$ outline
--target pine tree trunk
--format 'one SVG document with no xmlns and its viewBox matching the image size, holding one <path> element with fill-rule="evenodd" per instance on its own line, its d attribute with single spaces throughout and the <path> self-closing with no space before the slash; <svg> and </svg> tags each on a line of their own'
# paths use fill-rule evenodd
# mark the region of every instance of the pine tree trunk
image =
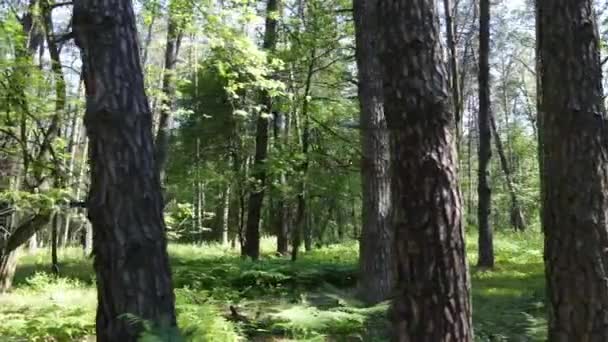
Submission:
<svg viewBox="0 0 608 342">
<path fill-rule="evenodd" d="M 600 66 L 600 41 L 594 11 L 594 2 L 590 0 L 539 0 L 538 5 L 540 26 L 539 43 L 542 58 L 541 69 L 542 124 L 539 132 L 542 137 L 542 224 L 545 235 L 545 263 L 549 317 L 548 341 L 608 341 L 608 253 L 608 123 L 602 84 L 602 70 Z"/>
<path fill-rule="evenodd" d="M 479 231 L 478 244 L 478 267 L 491 268 L 494 266 L 493 231 L 491 223 L 491 199 L 490 172 L 489 168 L 491 156 L 491 147 L 490 98 L 489 72 L 490 6 L 489 0 L 480 0 L 480 35 L 479 58 L 479 103 L 478 122 L 479 126 L 478 173 L 478 227 Z"/>
<path fill-rule="evenodd" d="M 96 324 L 97 341 L 136 341 L 143 328 L 142 324 L 133 324 L 122 315 L 129 314 L 166 329 L 176 326 L 172 280 L 167 251 L 166 229 L 163 217 L 163 203 L 159 176 L 155 165 L 151 113 L 145 91 L 140 61 L 134 12 L 130 1 L 106 0 L 78 0 L 74 3 L 72 24 L 76 43 L 81 50 L 87 101 L 85 123 L 89 140 L 91 183 L 87 202 L 89 218 L 93 226 L 94 267 L 97 277 L 98 305 Z"/>
<path fill-rule="evenodd" d="M 381 0 L 382 54 L 384 102 L 388 128 L 391 132 L 392 217 L 396 251 L 397 268 L 396 289 L 390 314 L 393 324 L 393 341 L 440 342 L 454 341 L 469 342 L 473 340 L 471 316 L 470 285 L 465 250 L 461 211 L 461 197 L 458 189 L 453 107 L 450 101 L 448 76 L 443 59 L 435 0 Z"/>
<path fill-rule="evenodd" d="M 245 254 L 253 260 L 259 259 L 260 247 L 260 221 L 265 190 L 266 184 L 266 161 L 268 150 L 269 131 L 268 115 L 264 115 L 260 113 L 257 120 L 256 139 L 255 138 L 256 146 L 252 175 L 255 182 L 249 199 L 245 237 Z M 278 23 L 276 17 L 279 14 L 280 0 L 267 0 L 266 17 L 266 23 L 263 48 L 271 52 L 275 50 L 277 41 L 277 29 Z M 262 103 L 267 114 L 272 112 L 272 99 L 265 90 L 262 95 Z"/>
<path fill-rule="evenodd" d="M 361 174 L 363 205 L 361 238 L 359 244 L 359 294 L 364 301 L 371 304 L 380 302 L 388 298 L 393 289 L 395 273 L 393 259 L 393 234 L 390 222 L 390 172 L 389 165 L 390 153 L 389 148 L 390 142 L 383 109 L 382 86 L 382 74 L 377 45 L 379 29 L 377 19 L 377 0 L 355 0 L 354 5 L 357 51 L 356 49 L 359 81 L 360 121 L 362 127 L 361 136 L 363 154 L 361 164 Z"/>
</svg>

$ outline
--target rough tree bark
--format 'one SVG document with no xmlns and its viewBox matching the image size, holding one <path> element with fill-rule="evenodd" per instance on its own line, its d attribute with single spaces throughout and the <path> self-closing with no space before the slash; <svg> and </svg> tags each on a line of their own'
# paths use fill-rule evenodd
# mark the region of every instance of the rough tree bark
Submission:
<svg viewBox="0 0 608 342">
<path fill-rule="evenodd" d="M 390 223 L 390 174 L 389 163 L 390 153 L 389 148 L 390 142 L 383 109 L 382 86 L 382 74 L 378 51 L 378 25 L 377 0 L 355 0 L 354 11 L 356 34 L 356 54 L 358 69 L 362 151 L 361 174 L 363 203 L 361 236 L 359 244 L 359 293 L 361 298 L 368 303 L 376 303 L 387 299 L 393 289 L 395 272 L 393 258 L 393 234 Z"/>
<path fill-rule="evenodd" d="M 255 181 L 249 200 L 245 236 L 245 255 L 255 260 L 259 259 L 260 247 L 260 221 L 263 202 L 266 184 L 266 161 L 268 150 L 268 115 L 264 115 L 260 114 L 257 120 L 256 140 L 256 147 L 252 172 L 252 176 Z M 278 36 L 277 32 L 278 22 L 276 17 L 278 13 L 280 5 L 280 0 L 267 0 L 266 21 L 263 48 L 268 51 L 274 51 Z M 264 91 L 261 95 L 264 109 L 267 113 L 272 113 L 272 100 L 268 92 Z"/>
<path fill-rule="evenodd" d="M 478 228 L 479 232 L 478 243 L 478 267 L 492 268 L 494 264 L 493 235 L 493 230 L 490 219 L 491 215 L 491 193 L 489 167 L 491 156 L 491 129 L 490 116 L 491 106 L 490 102 L 489 67 L 490 15 L 490 5 L 489 0 L 480 0 L 480 21 L 479 72 L 478 76 L 479 84 L 479 109 L 478 114 L 479 136 L 478 161 Z"/>
<path fill-rule="evenodd" d="M 123 315 L 131 314 L 165 328 L 176 326 L 173 289 L 167 251 L 166 229 L 163 217 L 163 203 L 159 176 L 155 165 L 151 113 L 145 92 L 138 45 L 134 12 L 131 1 L 117 0 L 78 0 L 74 2 L 72 25 L 76 43 L 81 52 L 87 101 L 84 121 L 89 139 L 91 182 L 87 203 L 89 218 L 93 226 L 93 242 L 94 266 L 97 277 L 98 305 L 96 323 L 97 341 L 136 341 L 143 327 L 129 322 Z"/>
<path fill-rule="evenodd" d="M 383 69 L 384 108 L 388 127 L 391 132 L 392 220 L 395 241 L 397 269 L 396 288 L 390 314 L 393 324 L 393 341 L 442 342 L 452 341 L 467 342 L 473 340 L 471 316 L 470 285 L 465 250 L 461 211 L 461 197 L 458 189 L 453 107 L 450 101 L 447 67 L 444 63 L 435 0 L 380 0 L 380 7 L 382 49 L 381 62 Z"/>
<path fill-rule="evenodd" d="M 599 37 L 592 0 L 538 0 L 537 4 L 539 12 L 540 32 L 539 48 L 542 58 L 541 68 L 542 124 L 539 132 L 542 137 L 542 223 L 545 236 L 545 258 L 549 316 L 548 341 L 608 341 L 608 255 L 608 147 L 608 120 L 603 95 Z"/>
</svg>

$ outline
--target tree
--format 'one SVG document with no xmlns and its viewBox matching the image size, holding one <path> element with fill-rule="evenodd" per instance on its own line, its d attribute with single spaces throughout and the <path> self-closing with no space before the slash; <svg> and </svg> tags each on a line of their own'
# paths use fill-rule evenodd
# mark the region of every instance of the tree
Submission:
<svg viewBox="0 0 608 342">
<path fill-rule="evenodd" d="M 538 0 L 537 5 L 537 19 L 540 25 L 538 48 L 540 53 L 541 103 L 539 110 L 542 115 L 542 124 L 539 132 L 542 136 L 542 224 L 545 235 L 545 256 L 549 317 L 549 341 L 608 341 L 608 325 L 605 318 L 608 314 L 608 285 L 606 281 L 608 264 L 606 253 L 608 246 L 608 198 L 606 186 L 608 179 L 608 120 L 603 95 L 598 32 L 595 20 L 593 0 Z"/>
<path fill-rule="evenodd" d="M 261 95 L 264 108 L 257 119 L 256 144 L 253 169 L 253 177 L 255 181 L 254 188 L 250 195 L 245 236 L 245 254 L 256 261 L 259 257 L 260 247 L 260 230 L 259 226 L 266 183 L 266 162 L 268 150 L 269 130 L 268 117 L 272 110 L 272 99 L 270 95 L 267 91 L 263 91 Z M 279 10 L 280 0 L 268 0 L 266 14 L 266 23 L 263 47 L 266 50 L 271 52 L 275 49 L 277 40 L 277 20 L 276 16 Z"/>
<path fill-rule="evenodd" d="M 492 268 L 494 265 L 493 232 L 490 218 L 491 212 L 491 193 L 489 167 L 491 156 L 491 140 L 492 136 L 490 114 L 491 109 L 490 98 L 489 70 L 490 14 L 490 5 L 489 0 L 480 0 L 480 14 L 479 18 L 480 22 L 479 49 L 479 102 L 478 123 L 479 127 L 478 172 L 478 227 L 479 231 L 478 254 L 478 266 Z"/>
<path fill-rule="evenodd" d="M 380 0 L 380 9 L 382 46 L 381 63 L 383 67 L 384 110 L 391 135 L 392 216 L 396 253 L 396 289 L 391 310 L 395 341 L 473 341 L 471 317 L 470 284 L 465 252 L 461 212 L 461 199 L 457 181 L 457 172 L 453 107 L 450 101 L 447 67 L 443 60 L 437 12 L 434 1 Z"/>
<path fill-rule="evenodd" d="M 91 182 L 87 204 L 89 217 L 94 229 L 93 243 L 94 265 L 97 277 L 98 303 L 96 331 L 98 341 L 136 341 L 142 328 L 141 324 L 133 324 L 123 315 L 131 314 L 159 326 L 174 327 L 176 323 L 171 273 L 167 256 L 162 194 L 154 156 L 151 113 L 145 92 L 133 9 L 130 1 L 106 0 L 79 0 L 74 3 L 72 23 L 76 43 L 81 51 L 87 101 L 85 121 L 89 141 Z"/>
<path fill-rule="evenodd" d="M 156 137 L 155 146 L 157 165 L 158 170 L 161 175 L 161 182 L 163 177 L 168 153 L 170 133 L 171 114 L 174 110 L 175 95 L 176 91 L 175 69 L 176 65 L 184 29 L 184 14 L 180 13 L 188 10 L 180 8 L 181 2 L 174 0 L 170 2 L 167 36 L 165 48 L 164 65 L 164 70 L 162 84 L 162 90 L 163 96 L 161 100 L 161 104 L 158 129 Z"/>
<path fill-rule="evenodd" d="M 360 120 L 363 155 L 361 165 L 361 176 L 363 203 L 362 214 L 363 221 L 359 246 L 360 250 L 359 265 L 359 294 L 366 302 L 376 303 L 387 299 L 393 289 L 394 281 L 394 274 L 392 252 L 393 248 L 392 231 L 390 223 L 390 201 L 389 139 L 383 107 L 382 88 L 382 74 L 378 53 L 377 40 L 379 29 L 377 19 L 377 1 L 355 0 L 354 11 L 356 30 L 357 58 L 359 81 Z"/>
</svg>

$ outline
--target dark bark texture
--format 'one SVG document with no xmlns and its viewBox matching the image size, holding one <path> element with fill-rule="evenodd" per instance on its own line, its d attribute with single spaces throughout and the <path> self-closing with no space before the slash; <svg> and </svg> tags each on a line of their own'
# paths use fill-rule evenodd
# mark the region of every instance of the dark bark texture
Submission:
<svg viewBox="0 0 608 342">
<path fill-rule="evenodd" d="M 608 131 L 608 121 L 603 96 L 599 39 L 592 0 L 538 0 L 540 28 L 541 75 L 542 103 L 542 174 L 544 181 L 542 185 L 542 223 L 545 236 L 545 258 L 549 316 L 548 341 L 598 341 L 608 341 L 608 253 Z"/>
<path fill-rule="evenodd" d="M 266 183 L 266 160 L 268 151 L 269 129 L 268 115 L 264 115 L 260 114 L 257 120 L 256 135 L 256 146 L 252 176 L 255 180 L 254 187 L 250 195 L 245 236 L 245 255 L 255 260 L 259 259 L 260 247 L 260 221 Z M 276 15 L 279 8 L 279 0 L 267 0 L 266 23 L 263 47 L 265 50 L 272 51 L 275 49 L 277 38 L 277 24 Z M 272 100 L 267 92 L 262 93 L 262 104 L 265 106 L 264 110 L 269 114 L 272 110 Z"/>
<path fill-rule="evenodd" d="M 396 289 L 391 310 L 393 326 L 393 341 L 414 342 L 473 341 L 471 317 L 470 286 L 465 250 L 461 211 L 461 200 L 457 182 L 457 173 L 453 107 L 450 101 L 448 72 L 443 59 L 437 12 L 434 0 L 380 0 L 383 49 L 381 57 L 383 68 L 384 109 L 391 136 L 392 204 L 392 221 L 395 237 L 397 268 Z"/>
<path fill-rule="evenodd" d="M 489 0 L 480 0 L 480 19 L 479 72 L 478 76 L 479 84 L 479 110 L 478 114 L 479 136 L 478 161 L 478 227 L 479 231 L 478 244 L 478 266 L 490 268 L 494 266 L 493 234 L 493 230 L 490 219 L 491 215 L 491 193 L 489 167 L 491 156 L 491 141 L 492 135 L 491 131 L 490 110 L 489 57 L 490 27 L 490 5 Z"/>
<path fill-rule="evenodd" d="M 393 234 L 390 223 L 390 174 L 389 163 L 390 153 L 389 148 L 390 142 L 383 109 L 382 86 L 382 70 L 379 59 L 378 38 L 379 29 L 378 25 L 377 0 L 357 0 L 353 3 L 356 28 L 356 54 L 358 67 L 361 134 L 363 152 L 361 170 L 363 204 L 362 217 L 362 228 L 359 246 L 360 250 L 359 269 L 359 292 L 362 299 L 369 303 L 376 303 L 387 299 L 393 290 L 394 281 Z"/>
<path fill-rule="evenodd" d="M 74 2 L 72 26 L 77 44 L 81 50 L 87 101 L 84 121 L 89 139 L 89 158 L 91 174 L 91 183 L 87 201 L 89 218 L 93 226 L 93 242 L 94 266 L 97 277 L 98 305 L 96 324 L 97 341 L 136 341 L 142 329 L 141 324 L 130 324 L 123 314 L 130 314 L 164 327 L 176 326 L 173 291 L 167 249 L 160 182 L 155 163 L 152 131 L 152 117 L 145 92 L 138 47 L 135 19 L 131 1 L 115 0 L 79 0 Z"/>
</svg>

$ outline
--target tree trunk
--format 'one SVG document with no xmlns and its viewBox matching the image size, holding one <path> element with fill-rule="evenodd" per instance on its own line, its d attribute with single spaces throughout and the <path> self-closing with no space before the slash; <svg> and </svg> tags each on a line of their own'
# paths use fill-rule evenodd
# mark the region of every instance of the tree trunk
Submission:
<svg viewBox="0 0 608 342">
<path fill-rule="evenodd" d="M 92 251 L 93 247 L 93 233 L 92 226 L 89 222 L 85 222 L 84 225 L 84 235 L 85 233 L 83 251 L 85 255 L 86 256 L 90 255 Z"/>
<path fill-rule="evenodd" d="M 58 275 L 59 271 L 57 251 L 58 245 L 58 230 L 59 226 L 58 213 L 53 214 L 53 219 L 51 225 L 51 269 L 53 274 Z"/>
<path fill-rule="evenodd" d="M 175 79 L 175 69 L 182 37 L 182 19 L 178 19 L 185 15 L 177 10 L 178 6 L 172 0 L 169 5 L 169 13 L 167 37 L 166 43 L 164 69 L 162 84 L 162 95 L 158 129 L 155 142 L 155 154 L 158 171 L 161 177 L 161 182 L 164 181 L 164 172 L 167 162 L 172 114 L 174 110 L 174 99 L 176 91 Z"/>
<path fill-rule="evenodd" d="M 283 190 L 287 185 L 287 176 L 284 171 L 279 174 L 279 182 L 281 189 L 279 192 L 275 213 L 274 211 L 275 220 L 274 218 L 275 229 L 277 236 L 277 253 L 280 255 L 285 255 L 288 253 L 289 241 L 289 206 L 286 200 Z M 289 144 L 289 118 L 287 114 L 276 112 L 274 114 L 274 138 L 277 145 L 277 149 L 281 154 Z"/>
<path fill-rule="evenodd" d="M 28 248 L 29 252 L 36 252 L 38 248 L 37 234 L 36 233 L 29 239 L 28 244 Z"/>
<path fill-rule="evenodd" d="M 304 231 L 304 243 L 305 251 L 308 252 L 312 251 L 313 245 L 313 241 L 312 220 L 313 222 L 312 216 L 312 212 L 314 212 L 310 209 L 306 211 L 303 233 Z"/>
<path fill-rule="evenodd" d="M 305 227 L 306 207 L 306 176 L 308 171 L 309 163 L 308 155 L 310 134 L 310 120 L 308 111 L 309 101 L 309 96 L 312 84 L 312 79 L 314 71 L 314 65 L 316 58 L 316 52 L 314 47 L 311 52 L 303 97 L 302 114 L 303 123 L 302 132 L 302 152 L 304 160 L 299 166 L 298 169 L 301 178 L 298 185 L 297 206 L 297 210 L 295 226 L 292 239 L 292 261 L 296 261 Z"/>
<path fill-rule="evenodd" d="M 494 117 L 491 114 L 491 125 L 492 131 L 495 141 L 496 149 L 498 152 L 500 161 L 505 177 L 511 200 L 511 209 L 510 216 L 511 224 L 515 230 L 519 230 L 521 231 L 525 230 L 525 221 L 522 210 L 517 197 L 514 186 L 511 173 L 505 153 L 502 144 L 502 142 L 498 133 Z"/>
<path fill-rule="evenodd" d="M 448 77 L 442 56 L 438 20 L 434 1 L 381 0 L 380 13 L 382 46 L 381 63 L 383 70 L 384 107 L 388 127 L 391 132 L 392 219 L 397 267 L 396 290 L 390 313 L 393 324 L 393 341 L 440 342 L 454 341 L 468 342 L 473 340 L 470 295 L 470 283 L 466 258 L 462 225 L 460 193 L 458 189 L 453 107 L 450 102 Z"/>
<path fill-rule="evenodd" d="M 492 268 L 494 264 L 493 235 L 493 229 L 491 223 L 491 200 L 490 171 L 489 167 L 491 156 L 491 148 L 490 97 L 489 72 L 490 6 L 489 0 L 480 0 L 480 31 L 479 62 L 479 103 L 478 122 L 479 126 L 478 173 L 478 227 L 479 231 L 478 244 L 478 267 Z"/>
<path fill-rule="evenodd" d="M 17 264 L 17 258 L 18 251 L 7 252 L 9 253 L 0 252 L 0 293 L 6 292 L 11 288 Z"/>
<path fill-rule="evenodd" d="M 362 147 L 361 174 L 363 204 L 361 237 L 359 244 L 359 295 L 366 302 L 372 304 L 380 302 L 388 298 L 393 289 L 395 273 L 392 253 L 393 249 L 392 229 L 390 223 L 390 170 L 389 165 L 390 153 L 389 148 L 390 142 L 383 109 L 382 86 L 382 74 L 378 51 L 378 41 L 379 33 L 377 9 L 378 0 L 355 0 L 354 5 L 357 50 L 356 50 L 359 80 L 360 121 L 362 129 L 361 134 Z"/>
<path fill-rule="evenodd" d="M 608 121 L 603 94 L 599 36 L 595 20 L 593 0 L 539 0 L 539 6 L 541 66 L 542 125 L 539 133 L 542 137 L 542 174 L 544 181 L 542 185 L 542 224 L 545 235 L 545 258 L 549 316 L 548 341 L 608 341 L 608 256 L 608 191 Z"/>
<path fill-rule="evenodd" d="M 133 324 L 123 315 L 130 314 L 165 329 L 176 326 L 172 280 L 167 251 L 166 229 L 163 216 L 163 202 L 159 176 L 155 165 L 151 113 L 145 92 L 137 39 L 135 19 L 131 1 L 105 0 L 78 0 L 74 3 L 72 24 L 76 44 L 81 50 L 87 100 L 85 121 L 89 142 L 91 182 L 87 203 L 89 218 L 93 226 L 94 267 L 97 275 L 98 306 L 96 322 L 97 341 L 136 341 L 143 328 L 143 324 Z"/>
<path fill-rule="evenodd" d="M 228 235 L 229 223 L 230 203 L 231 203 L 230 199 L 231 195 L 231 184 L 228 184 L 225 189 L 223 196 L 222 216 L 222 220 L 220 239 L 221 244 L 225 246 L 228 244 Z"/>
<path fill-rule="evenodd" d="M 255 182 L 249 200 L 245 238 L 245 254 L 254 260 L 259 259 L 260 247 L 260 220 L 265 190 L 266 184 L 266 161 L 268 150 L 268 114 L 260 113 L 257 120 L 256 141 L 256 147 L 252 175 Z M 270 52 L 274 51 L 276 47 L 277 37 L 277 20 L 275 16 L 279 14 L 280 0 L 267 0 L 266 21 L 263 48 Z M 269 93 L 264 91 L 262 95 L 262 104 L 266 113 L 272 113 L 272 100 Z"/>
<path fill-rule="evenodd" d="M 450 0 L 443 0 L 446 31 L 446 37 L 448 49 L 450 76 L 450 86 L 452 94 L 452 101 L 454 106 L 455 124 L 455 131 L 457 135 L 457 146 L 459 145 L 461 133 L 462 111 L 462 103 L 460 89 L 460 82 L 457 51 L 456 47 L 454 15 L 455 11 Z"/>
</svg>

